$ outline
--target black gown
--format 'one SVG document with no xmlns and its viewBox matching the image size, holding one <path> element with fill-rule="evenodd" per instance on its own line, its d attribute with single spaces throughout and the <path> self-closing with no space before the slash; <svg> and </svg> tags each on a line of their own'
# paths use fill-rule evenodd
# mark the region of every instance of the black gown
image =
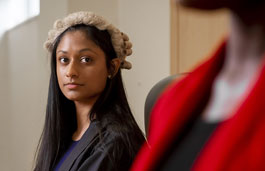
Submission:
<svg viewBox="0 0 265 171">
<path fill-rule="evenodd" d="M 124 171 L 129 170 L 132 163 L 132 159 L 129 155 L 128 150 L 125 146 L 121 137 L 116 133 L 105 128 L 100 129 L 101 133 L 99 131 L 98 121 L 92 121 L 89 127 L 82 137 L 78 143 L 64 161 L 60 167 L 59 171 Z"/>
</svg>

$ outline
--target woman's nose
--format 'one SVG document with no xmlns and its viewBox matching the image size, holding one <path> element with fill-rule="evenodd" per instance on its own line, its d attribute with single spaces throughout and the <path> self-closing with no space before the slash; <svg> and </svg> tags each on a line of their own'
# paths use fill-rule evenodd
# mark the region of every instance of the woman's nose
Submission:
<svg viewBox="0 0 265 171">
<path fill-rule="evenodd" d="M 72 77 L 70 78 L 74 77 L 78 77 L 78 73 L 76 63 L 75 65 L 73 61 L 70 63 L 69 64 L 67 68 L 67 72 L 66 75 L 68 77 Z"/>
</svg>

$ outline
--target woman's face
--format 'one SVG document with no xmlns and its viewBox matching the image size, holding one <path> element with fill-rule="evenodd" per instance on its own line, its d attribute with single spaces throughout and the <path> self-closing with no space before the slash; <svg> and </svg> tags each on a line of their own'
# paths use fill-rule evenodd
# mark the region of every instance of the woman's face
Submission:
<svg viewBox="0 0 265 171">
<path fill-rule="evenodd" d="M 58 45 L 56 52 L 56 69 L 58 80 L 59 86 L 63 94 L 70 100 L 75 101 L 90 102 L 95 102 L 105 88 L 108 74 L 105 55 L 103 51 L 92 41 L 81 31 L 72 31 L 65 34 Z"/>
</svg>

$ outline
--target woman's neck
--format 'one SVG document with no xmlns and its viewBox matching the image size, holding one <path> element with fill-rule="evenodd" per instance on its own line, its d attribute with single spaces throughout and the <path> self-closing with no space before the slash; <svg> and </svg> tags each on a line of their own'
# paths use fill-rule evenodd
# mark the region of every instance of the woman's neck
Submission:
<svg viewBox="0 0 265 171">
<path fill-rule="evenodd" d="M 90 124 L 90 112 L 92 108 L 92 106 L 94 105 L 81 102 L 77 102 L 75 101 L 76 110 L 77 128 L 77 129 L 74 133 L 72 137 L 72 139 L 76 141 L 80 139 L 82 139 L 81 138 L 88 128 Z"/>
</svg>

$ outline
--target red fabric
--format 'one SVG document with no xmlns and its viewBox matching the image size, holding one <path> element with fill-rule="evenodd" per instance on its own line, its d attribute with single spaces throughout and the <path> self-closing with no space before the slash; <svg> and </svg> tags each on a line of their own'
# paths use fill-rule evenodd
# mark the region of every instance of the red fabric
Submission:
<svg viewBox="0 0 265 171">
<path fill-rule="evenodd" d="M 232 118 L 219 125 L 213 134 L 193 166 L 193 170 L 199 171 L 238 170 L 265 170 L 265 164 L 263 164 L 265 160 L 265 104 L 263 100 L 265 96 L 265 71 L 265 67 L 263 67 L 260 75 L 253 89 Z M 164 92 L 154 108 L 150 122 L 150 129 L 148 140 L 148 144 L 144 144 L 136 158 L 131 170 L 134 171 L 147 171 L 156 170 L 156 167 L 163 156 L 178 135 L 182 127 L 193 115 L 210 93 L 213 82 L 223 65 L 226 43 L 223 43 L 212 57 L 179 82 L 172 85 Z"/>
</svg>

